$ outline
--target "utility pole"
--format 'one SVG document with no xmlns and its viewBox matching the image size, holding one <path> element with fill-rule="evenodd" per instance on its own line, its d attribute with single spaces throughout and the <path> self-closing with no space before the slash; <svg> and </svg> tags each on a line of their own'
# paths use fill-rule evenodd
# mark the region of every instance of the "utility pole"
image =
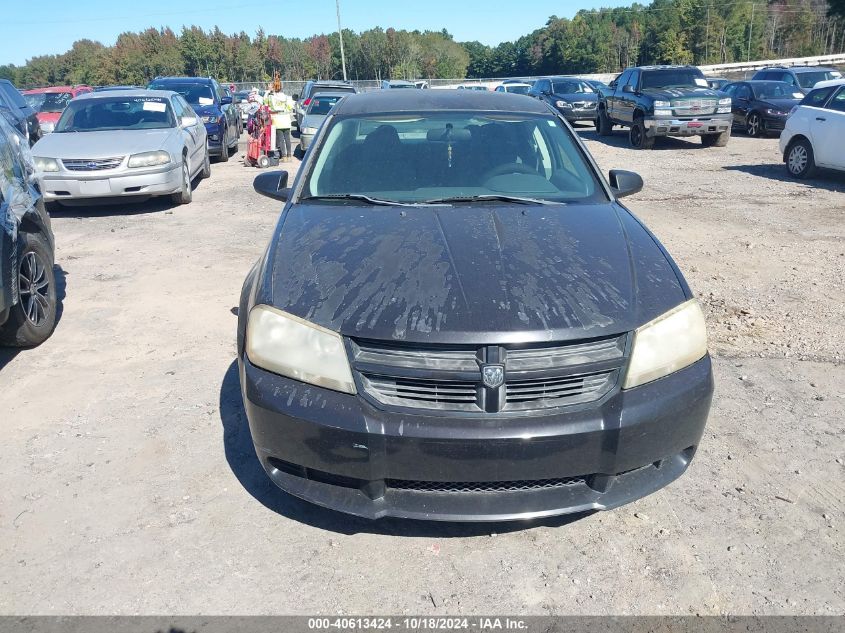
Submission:
<svg viewBox="0 0 845 633">
<path fill-rule="evenodd" d="M 752 1 L 751 7 L 752 5 L 751 20 L 749 26 L 748 50 L 747 57 L 747 62 L 750 62 L 751 41 L 753 29 L 754 21 L 755 5 Z"/>
<path fill-rule="evenodd" d="M 705 40 L 705 65 L 709 63 L 709 36 L 710 14 L 710 5 L 708 2 L 707 11 L 706 33 Z"/>
<path fill-rule="evenodd" d="M 347 77 L 343 39 L 341 23 L 340 17 L 339 0 L 336 0 L 336 6 L 338 26 L 338 31 L 340 44 L 341 58 L 342 62 L 343 80 L 346 81 Z"/>
</svg>

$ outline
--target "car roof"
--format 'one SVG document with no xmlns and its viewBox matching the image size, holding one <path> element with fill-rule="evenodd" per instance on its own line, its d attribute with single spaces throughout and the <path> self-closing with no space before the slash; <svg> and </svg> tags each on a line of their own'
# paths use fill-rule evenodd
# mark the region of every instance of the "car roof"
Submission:
<svg viewBox="0 0 845 633">
<path fill-rule="evenodd" d="M 326 86 L 352 86 L 351 82 L 347 81 L 339 80 L 312 80 L 313 85 Z"/>
<path fill-rule="evenodd" d="M 839 70 L 835 68 L 827 66 L 795 66 L 791 67 L 781 66 L 771 66 L 760 69 L 758 72 L 775 70 L 788 71 L 799 73 L 817 71 L 822 71 Z"/>
<path fill-rule="evenodd" d="M 688 64 L 684 65 L 655 65 L 633 66 L 627 68 L 624 70 L 658 70 L 681 69 L 688 69 L 692 68 L 697 70 L 701 70 L 696 66 Z"/>
<path fill-rule="evenodd" d="M 49 87 L 30 89 L 22 91 L 23 94 L 42 94 L 53 93 L 70 92 L 81 89 L 87 88 L 87 86 L 53 86 Z"/>
<path fill-rule="evenodd" d="M 396 91 L 374 91 L 349 95 L 335 106 L 335 114 L 341 116 L 377 113 L 382 114 L 415 111 L 488 111 L 551 114 L 551 110 L 545 102 L 503 92 L 466 90 L 398 90 Z"/>
<path fill-rule="evenodd" d="M 511 86 L 521 87 L 523 86 L 527 87 L 531 87 L 531 84 L 520 82 L 511 82 L 506 84 L 504 83 L 500 85 Z"/>
<path fill-rule="evenodd" d="M 167 90 L 127 89 L 125 90 L 115 90 L 96 92 L 90 92 L 82 94 L 76 97 L 74 101 L 105 99 L 111 99 L 122 96 L 141 97 L 171 97 L 178 93 Z"/>
<path fill-rule="evenodd" d="M 212 83 L 213 79 L 208 77 L 183 77 L 173 76 L 171 77 L 155 77 L 150 83 L 162 82 L 185 83 Z"/>
<path fill-rule="evenodd" d="M 334 97 L 343 98 L 349 96 L 350 93 L 346 92 L 335 92 L 327 91 L 325 92 L 320 92 L 315 95 L 314 99 L 329 97 Z"/>
<path fill-rule="evenodd" d="M 845 78 L 840 78 L 838 79 L 834 79 L 821 81 L 816 83 L 813 87 L 813 89 L 819 88 L 823 88 L 833 86 L 845 85 Z"/>
</svg>

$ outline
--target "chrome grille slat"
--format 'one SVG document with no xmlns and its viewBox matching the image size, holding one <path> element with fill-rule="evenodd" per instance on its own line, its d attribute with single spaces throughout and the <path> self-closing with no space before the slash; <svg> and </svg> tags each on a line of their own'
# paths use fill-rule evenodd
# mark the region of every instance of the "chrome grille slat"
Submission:
<svg viewBox="0 0 845 633">
<path fill-rule="evenodd" d="M 65 168 L 72 171 L 99 171 L 118 168 L 122 163 L 125 157 L 114 157 L 110 158 L 90 159 L 62 159 L 62 163 Z"/>
</svg>

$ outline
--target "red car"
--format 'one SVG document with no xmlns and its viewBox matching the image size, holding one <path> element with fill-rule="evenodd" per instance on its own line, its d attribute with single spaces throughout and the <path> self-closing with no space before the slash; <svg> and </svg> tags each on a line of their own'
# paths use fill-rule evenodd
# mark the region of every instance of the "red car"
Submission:
<svg viewBox="0 0 845 633">
<path fill-rule="evenodd" d="M 34 89 L 22 91 L 22 93 L 30 105 L 36 110 L 42 133 L 52 132 L 65 107 L 70 100 L 79 95 L 94 91 L 91 87 L 83 85 L 77 86 L 63 86 Z"/>
</svg>

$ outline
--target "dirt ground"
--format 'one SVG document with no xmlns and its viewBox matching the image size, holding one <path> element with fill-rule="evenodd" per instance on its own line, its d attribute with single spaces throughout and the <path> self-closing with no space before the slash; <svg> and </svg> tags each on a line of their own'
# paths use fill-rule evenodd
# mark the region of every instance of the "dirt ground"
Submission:
<svg viewBox="0 0 845 633">
<path fill-rule="evenodd" d="M 726 149 L 703 149 L 697 141 L 669 140 L 648 153 L 628 150 L 622 131 L 607 141 L 584 127 L 580 130 L 602 169 L 635 168 L 647 181 L 643 192 L 625 200 L 672 252 L 706 309 L 718 387 L 705 438 L 687 474 L 666 489 L 617 511 L 533 523 L 462 525 L 387 520 L 371 523 L 310 506 L 273 488 L 254 455 L 235 373 L 235 308 L 244 276 L 268 241 L 281 205 L 255 194 L 250 183 L 257 172 L 238 160 L 213 165 L 212 179 L 199 183 L 192 205 L 174 208 L 160 201 L 129 207 L 70 209 L 53 214 L 63 311 L 54 336 L 41 347 L 16 353 L 0 350 L 0 417 L 4 434 L 0 465 L 0 614 L 288 614 L 297 613 L 728 614 L 845 614 L 845 351 L 845 177 L 830 174 L 806 183 L 789 180 L 779 159 L 776 140 L 735 137 Z"/>
</svg>

